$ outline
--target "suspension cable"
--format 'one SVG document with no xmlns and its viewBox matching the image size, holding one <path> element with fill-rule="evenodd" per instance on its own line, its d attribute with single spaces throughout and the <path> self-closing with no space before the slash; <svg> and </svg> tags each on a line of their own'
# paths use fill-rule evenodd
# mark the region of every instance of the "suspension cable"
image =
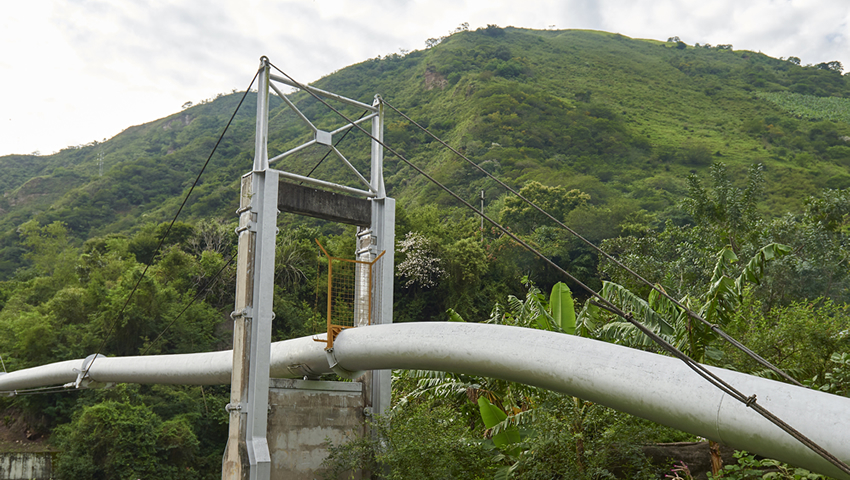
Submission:
<svg viewBox="0 0 850 480">
<path fill-rule="evenodd" d="M 850 467 L 807 437 L 758 404 L 755 394 L 748 397 L 718 377 L 704 366 L 691 358 L 633 318 L 632 314 L 625 312 L 573 276 L 557 264 L 472 205 L 457 194 L 415 165 L 405 157 L 350 119 L 319 96 L 274 65 L 269 65 L 287 78 L 297 87 L 308 92 L 316 99 L 347 122 L 352 124 L 370 138 L 458 201 L 483 218 L 512 239 L 582 288 L 598 301 L 605 309 L 626 320 L 647 335 L 660 346 L 681 360 L 711 384 L 756 412 L 845 473 L 850 475 Z"/>
<path fill-rule="evenodd" d="M 186 195 L 168 227 L 162 236 L 153 254 L 153 259 L 161 249 L 172 228 L 198 183 L 201 177 L 229 128 L 237 113 L 251 89 L 261 70 L 257 70 L 248 88 L 247 88 L 209 155 L 207 159 Z M 145 276 L 151 264 L 147 264 L 136 282 L 136 283 L 118 314 L 111 324 L 105 336 L 97 350 L 94 358 L 90 363 L 83 374 L 83 377 L 87 376 L 90 370 L 112 334 L 119 320 L 128 306 L 131 300 Z"/>
<path fill-rule="evenodd" d="M 654 290 L 682 309 L 692 318 L 704 324 L 726 341 L 781 377 L 798 386 L 803 386 L 801 383 L 751 350 L 729 335 L 718 326 L 709 322 L 674 298 L 661 288 L 647 280 L 642 276 L 612 256 L 546 211 L 522 195 L 517 191 L 441 139 L 426 128 L 415 121 L 385 100 L 381 99 L 384 104 L 420 129 L 458 156 L 527 204 L 538 211 L 610 261 L 636 278 L 642 283 Z"/>
</svg>

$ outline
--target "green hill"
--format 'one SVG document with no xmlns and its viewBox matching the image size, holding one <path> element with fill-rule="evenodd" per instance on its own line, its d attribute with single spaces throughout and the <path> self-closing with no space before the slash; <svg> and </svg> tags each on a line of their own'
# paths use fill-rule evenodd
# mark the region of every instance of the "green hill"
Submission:
<svg viewBox="0 0 850 480">
<path fill-rule="evenodd" d="M 475 31 L 458 31 L 424 50 L 366 60 L 319 79 L 317 87 L 370 103 L 376 93 L 549 211 L 677 297 L 700 304 L 716 272 L 736 277 L 763 246 L 775 241 L 790 246 L 749 279 L 726 326 L 780 366 L 812 380 L 814 387 L 838 392 L 844 379 L 830 383 L 832 353 L 848 351 L 850 280 L 847 248 L 850 188 L 850 86 L 835 62 L 809 67 L 724 45 L 713 47 L 635 39 L 598 31 L 539 31 L 491 26 Z M 226 262 L 233 250 L 239 178 L 252 167 L 256 95 L 250 92 L 158 256 L 154 249 L 243 94 L 235 92 L 204 101 L 165 118 L 129 128 L 108 141 L 66 148 L 50 156 L 0 156 L 0 355 L 9 371 L 100 352 L 109 355 L 183 353 L 225 348 L 230 344 L 235 268 Z M 123 385 L 118 388 L 3 398 L 4 428 L 54 435 L 52 442 L 67 453 L 57 457 L 57 472 L 67 478 L 118 477 L 217 478 L 227 426 L 228 388 Z M 498 231 L 479 231 L 479 221 L 398 159 L 386 155 L 385 174 L 389 195 L 398 198 L 395 321 L 442 320 L 449 307 L 469 321 L 483 321 L 493 310 L 506 324 L 540 325 L 529 316 L 547 302 L 541 293 L 563 278 Z M 388 109 L 384 140 L 410 160 L 472 202 L 485 190 L 488 212 L 595 290 L 609 279 L 644 297 L 648 290 L 513 197 L 442 148 L 426 134 Z M 521 394 L 510 412 L 526 411 L 527 404 L 557 406 L 540 417 L 536 430 L 562 433 L 534 436 L 526 454 L 525 475 L 545 466 L 574 465 L 564 454 L 586 439 L 587 451 L 617 453 L 588 456 L 590 471 L 627 466 L 621 452 L 642 463 L 640 444 L 694 440 L 686 435 L 613 413 L 599 406 L 533 392 Z M 319 312 L 322 269 L 316 258 L 315 237 L 334 255 L 351 255 L 354 239 L 350 228 L 282 214 L 275 266 L 274 340 L 312 333 Z M 277 97 L 272 97 L 269 134 L 272 157 L 311 138 L 310 129 Z M 457 403 L 441 403 L 434 416 L 465 414 L 444 424 L 467 425 L 476 446 L 484 436 L 469 389 L 462 388 Z M 752 373 L 760 370 L 705 334 L 706 360 Z M 321 129 L 331 130 L 343 122 L 303 92 L 289 96 Z M 325 151 L 307 149 L 272 166 L 304 175 L 317 167 Z M 340 145 L 355 166 L 366 167 L 369 139 L 353 130 Z M 315 176 L 357 186 L 342 163 L 331 157 L 316 168 Z M 141 433 L 110 445 L 98 428 L 118 422 Z M 148 450 L 130 460 L 105 461 L 93 451 L 134 452 L 142 437 Z M 606 341 L 629 341 L 601 323 L 587 335 Z M 397 383 L 398 393 L 411 392 L 418 380 L 410 377 Z M 602 435 L 581 436 L 571 429 L 583 423 Z M 587 296 L 572 284 L 578 307 Z M 727 244 L 722 263 L 716 264 L 717 252 Z M 359 117 L 362 112 L 345 107 L 346 116 Z"/>
<path fill-rule="evenodd" d="M 501 177 L 519 186 L 532 179 L 589 192 L 593 205 L 621 202 L 659 214 L 673 207 L 683 191 L 687 173 L 704 171 L 713 160 L 720 159 L 738 173 L 757 161 L 767 166 L 768 198 L 761 208 L 771 211 L 799 210 L 800 199 L 823 188 L 850 186 L 850 144 L 841 139 L 850 133 L 846 118 L 829 113 L 848 110 L 850 87 L 839 71 L 801 66 L 753 52 L 634 39 L 596 31 L 543 31 L 490 27 L 476 31 L 455 33 L 431 49 L 367 60 L 321 79 L 315 85 L 368 103 L 376 92 Z M 68 148 L 48 157 L 10 156 L 0 158 L 2 198 L 0 230 L 9 232 L 32 216 L 44 223 L 61 219 L 78 238 L 133 228 L 140 218 L 163 221 L 194 177 L 240 96 L 231 93 L 142 126 L 132 127 L 104 143 Z M 254 97 L 245 103 L 191 202 L 188 217 L 229 217 L 235 201 L 234 182 L 251 165 Z M 387 142 L 470 199 L 483 188 L 491 199 L 503 194 L 406 122 L 389 113 L 386 131 Z M 390 156 L 386 175 L 390 194 L 413 204 L 451 201 Z M 272 103 L 270 151 L 279 152 L 306 139 L 308 131 L 280 101 Z M 305 111 L 318 115 L 320 125 L 334 125 L 336 118 L 303 94 L 291 96 Z M 318 153 L 306 153 L 279 167 L 305 174 L 316 163 Z M 816 97 L 831 101 L 819 119 L 817 106 L 802 113 L 792 105 Z M 325 177 L 342 178 L 343 170 L 327 162 Z M 365 145 L 365 139 L 354 133 L 345 142 Z M 104 175 L 99 177 L 98 158 L 103 157 Z"/>
</svg>

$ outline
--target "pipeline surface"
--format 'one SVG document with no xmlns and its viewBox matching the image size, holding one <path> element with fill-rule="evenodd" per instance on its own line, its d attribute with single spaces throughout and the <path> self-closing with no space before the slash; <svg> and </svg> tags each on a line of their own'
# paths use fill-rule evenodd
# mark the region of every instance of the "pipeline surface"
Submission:
<svg viewBox="0 0 850 480">
<path fill-rule="evenodd" d="M 486 324 L 423 322 L 353 328 L 343 331 L 334 342 L 334 355 L 339 367 L 349 371 L 392 369 L 427 369 L 494 377 L 568 394 L 729 445 L 837 478 L 850 478 L 767 420 L 706 382 L 677 359 L 585 338 L 538 330 Z M 850 462 L 850 399 L 724 369 L 709 367 L 713 372 L 746 395 L 756 394 L 760 404 L 842 460 Z M 227 384 L 230 380 L 232 350 L 193 354 L 134 357 L 98 358 L 91 367 L 87 381 L 172 384 Z M 314 341 L 313 336 L 272 343 L 270 375 L 277 378 L 311 378 L 331 372 L 323 343 Z M 77 382 L 83 359 L 66 361 L 0 375 L 0 392 Z"/>
</svg>

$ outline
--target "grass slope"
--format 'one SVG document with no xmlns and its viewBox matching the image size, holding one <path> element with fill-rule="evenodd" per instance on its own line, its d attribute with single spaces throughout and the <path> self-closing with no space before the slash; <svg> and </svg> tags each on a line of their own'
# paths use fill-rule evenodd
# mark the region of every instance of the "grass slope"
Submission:
<svg viewBox="0 0 850 480">
<path fill-rule="evenodd" d="M 531 179 L 589 192 L 592 204 L 602 207 L 617 205 L 636 211 L 642 209 L 670 217 L 684 192 L 687 174 L 704 173 L 713 160 L 722 160 L 736 173 L 754 162 L 765 163 L 768 180 L 768 197 L 762 208 L 777 213 L 799 209 L 802 199 L 824 187 L 838 188 L 850 186 L 850 128 L 845 117 L 818 115 L 821 105 L 846 105 L 850 87 L 839 71 L 797 65 L 753 52 L 635 39 L 605 32 L 577 30 L 557 31 L 491 27 L 452 34 L 431 49 L 367 60 L 316 81 L 317 86 L 370 104 L 376 92 L 486 168 L 518 187 Z M 21 262 L 15 229 L 26 220 L 64 221 L 78 239 L 135 229 L 144 223 L 164 221 L 172 216 L 242 94 L 222 95 L 165 118 L 128 129 L 106 142 L 68 148 L 49 156 L 9 156 L 0 158 L 0 236 L 0 269 L 7 277 Z M 238 177 L 251 167 L 255 96 L 250 94 L 185 210 L 184 218 L 233 218 Z M 394 113 L 387 112 L 386 142 L 472 201 L 484 189 L 491 200 L 504 193 Z M 390 155 L 385 161 L 388 190 L 406 205 L 433 203 L 451 205 L 451 199 Z M 310 139 L 310 129 L 275 96 L 270 117 L 270 155 L 275 155 Z M 290 95 L 319 128 L 331 130 L 342 122 L 303 92 Z M 353 131 L 340 146 L 354 165 L 368 172 L 368 139 Z M 324 151 L 309 150 L 276 163 L 275 167 L 305 175 L 321 161 Z M 354 186 L 358 183 L 338 158 L 325 159 L 313 175 Z M 818 99 L 803 116 L 776 99 L 799 99 L 798 94 Z M 357 118 L 362 112 L 346 106 L 345 114 Z M 99 159 L 103 158 L 104 174 L 100 176 Z"/>
</svg>

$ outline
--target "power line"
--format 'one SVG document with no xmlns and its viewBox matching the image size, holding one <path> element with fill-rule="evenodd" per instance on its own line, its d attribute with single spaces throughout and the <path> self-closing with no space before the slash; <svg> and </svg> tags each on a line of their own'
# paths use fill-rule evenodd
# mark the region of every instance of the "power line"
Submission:
<svg viewBox="0 0 850 480">
<path fill-rule="evenodd" d="M 162 236 L 158 245 L 154 251 L 152 258 L 154 258 L 162 247 L 172 228 L 198 183 L 205 170 L 244 101 L 250 91 L 260 72 L 259 69 L 255 74 L 249 86 L 245 91 L 237 106 L 223 130 L 204 164 L 186 195 L 168 227 Z M 147 264 L 118 314 L 115 319 L 111 324 L 107 333 L 97 350 L 96 355 L 83 374 L 83 377 L 87 376 L 91 368 L 100 354 L 114 330 L 118 320 L 123 314 L 146 274 L 151 264 Z"/>
<path fill-rule="evenodd" d="M 776 425 L 791 436 L 845 473 L 850 474 L 850 467 L 807 437 L 777 417 L 758 403 L 755 395 L 747 396 L 742 393 L 718 377 L 704 366 L 695 361 L 633 318 L 631 314 L 625 312 L 574 277 L 561 267 L 495 221 L 488 217 L 450 189 L 429 175 L 395 150 L 354 122 L 323 99 L 274 65 L 270 63 L 272 67 L 286 77 L 297 87 L 308 92 L 315 98 L 346 121 L 354 126 L 398 158 L 471 210 L 480 215 L 513 240 L 534 254 L 581 287 L 600 302 L 600 306 L 626 320 L 640 330 L 660 346 L 682 361 L 698 374 L 714 386 L 758 413 L 763 417 Z"/>
</svg>

